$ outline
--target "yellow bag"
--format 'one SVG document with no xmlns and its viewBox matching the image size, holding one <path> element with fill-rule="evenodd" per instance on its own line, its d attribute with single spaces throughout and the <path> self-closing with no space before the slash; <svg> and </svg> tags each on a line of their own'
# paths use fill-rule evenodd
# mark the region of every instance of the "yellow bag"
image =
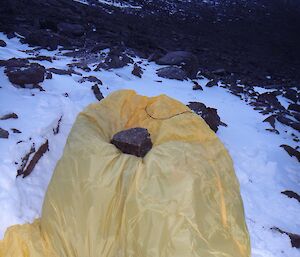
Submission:
<svg viewBox="0 0 300 257">
<path fill-rule="evenodd" d="M 13 226 L 7 230 L 4 240 L 0 242 L 0 257 L 26 256 L 35 257 L 47 256 L 56 257 L 239 257 L 250 257 L 249 235 L 245 223 L 243 206 L 237 181 L 231 159 L 223 145 L 202 119 L 192 112 L 183 104 L 164 95 L 150 98 L 138 95 L 133 91 L 125 90 L 113 93 L 99 103 L 92 104 L 79 114 L 68 138 L 63 155 L 55 170 L 46 195 L 42 212 L 42 217 L 31 224 Z M 143 159 L 120 152 L 110 141 L 113 135 L 119 131 L 134 127 L 145 127 L 150 132 L 153 147 Z"/>
</svg>

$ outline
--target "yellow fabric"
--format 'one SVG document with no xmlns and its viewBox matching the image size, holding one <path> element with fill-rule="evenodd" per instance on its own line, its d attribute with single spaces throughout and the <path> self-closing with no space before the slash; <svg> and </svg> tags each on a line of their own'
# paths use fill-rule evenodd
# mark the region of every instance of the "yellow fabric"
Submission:
<svg viewBox="0 0 300 257">
<path fill-rule="evenodd" d="M 207 257 L 250 257 L 249 235 L 245 223 L 243 207 L 238 184 L 233 168 L 231 159 L 223 145 L 202 119 L 193 113 L 183 104 L 164 95 L 151 98 L 138 95 L 133 91 L 126 90 L 113 93 L 99 103 L 90 105 L 78 116 L 69 136 L 61 159 L 58 163 L 47 191 L 42 212 L 42 217 L 31 225 L 14 226 L 7 230 L 4 240 L 0 244 L 0 257 L 22 256 L 39 257 L 43 256 L 60 257 Z M 121 153 L 110 141 L 114 133 L 133 127 L 143 127 L 149 130 L 154 147 L 142 158 Z"/>
</svg>

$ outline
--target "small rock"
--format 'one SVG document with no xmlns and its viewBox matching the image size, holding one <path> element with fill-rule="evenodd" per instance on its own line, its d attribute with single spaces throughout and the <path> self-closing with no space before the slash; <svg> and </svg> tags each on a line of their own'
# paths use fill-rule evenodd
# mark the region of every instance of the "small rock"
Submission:
<svg viewBox="0 0 300 257">
<path fill-rule="evenodd" d="M 69 75 L 71 76 L 73 72 L 71 70 L 67 70 L 54 68 L 48 68 L 47 71 L 48 71 L 55 74 L 62 75 Z"/>
<path fill-rule="evenodd" d="M 289 197 L 289 198 L 293 198 L 296 199 L 300 204 L 300 195 L 299 195 L 296 193 L 292 191 L 288 190 L 281 192 L 283 194 Z"/>
<path fill-rule="evenodd" d="M 294 121 L 288 118 L 283 115 L 278 115 L 276 118 L 278 121 L 285 125 L 290 126 L 293 122 Z"/>
<path fill-rule="evenodd" d="M 288 110 L 297 111 L 295 112 L 300 112 L 300 105 L 296 104 L 291 104 L 288 106 Z"/>
<path fill-rule="evenodd" d="M 16 134 L 23 133 L 21 131 L 15 128 L 10 129 L 14 132 L 12 133 L 18 133 Z"/>
<path fill-rule="evenodd" d="M 51 72 L 46 72 L 46 77 L 44 78 L 48 79 L 52 79 L 52 77 L 53 77 Z"/>
<path fill-rule="evenodd" d="M 142 77 L 143 71 L 141 67 L 135 63 L 134 66 L 134 67 L 131 73 L 135 76 L 139 77 L 140 79 Z"/>
<path fill-rule="evenodd" d="M 203 90 L 202 86 L 197 83 L 199 82 L 193 81 L 194 85 L 192 89 L 195 90 L 199 90 L 203 91 Z"/>
<path fill-rule="evenodd" d="M 264 120 L 262 121 L 265 122 L 269 122 L 271 126 L 275 129 L 275 123 L 276 119 L 275 121 L 276 116 L 274 115 L 272 115 L 270 116 Z"/>
<path fill-rule="evenodd" d="M 18 119 L 18 115 L 15 113 L 11 113 L 4 115 L 0 117 L 0 120 L 14 119 Z"/>
<path fill-rule="evenodd" d="M 284 231 L 276 227 L 275 227 L 271 228 L 271 229 L 276 231 L 282 234 L 284 234 L 288 235 L 291 241 L 291 243 L 292 247 L 299 248 L 300 248 L 300 235 Z"/>
<path fill-rule="evenodd" d="M 97 99 L 98 100 L 100 101 L 104 98 L 97 84 L 96 84 L 91 87 L 91 88 L 94 94 Z"/>
<path fill-rule="evenodd" d="M 214 80 L 209 81 L 205 86 L 208 87 L 218 86 L 218 81 Z"/>
<path fill-rule="evenodd" d="M 0 47 L 6 47 L 7 45 L 5 41 L 4 40 L 0 40 Z"/>
<path fill-rule="evenodd" d="M 185 71 L 177 67 L 169 66 L 171 67 L 167 67 L 161 68 L 157 70 L 157 74 L 158 76 L 163 78 L 174 79 L 182 81 L 186 79 L 187 79 L 187 75 Z"/>
<path fill-rule="evenodd" d="M 40 55 L 38 56 L 26 58 L 30 60 L 43 61 L 47 61 L 52 63 L 52 58 L 49 56 L 43 56 Z"/>
<path fill-rule="evenodd" d="M 295 156 L 297 159 L 299 163 L 300 161 L 300 152 L 298 151 L 294 148 L 288 145 L 282 144 L 284 145 L 280 145 L 280 147 L 284 148 L 284 149 L 291 157 Z"/>
<path fill-rule="evenodd" d="M 138 157 L 143 157 L 151 150 L 152 146 L 150 135 L 147 130 L 148 129 L 136 127 L 138 128 L 133 128 L 121 131 L 115 134 L 112 139 L 111 142 L 113 144 L 120 150 L 124 153 L 134 155 Z"/>
<path fill-rule="evenodd" d="M 276 134 L 280 134 L 278 130 L 274 128 L 272 129 L 267 129 L 265 130 Z"/>
<path fill-rule="evenodd" d="M 133 63 L 133 60 L 125 54 L 120 51 L 117 49 L 112 49 L 104 60 L 104 62 L 101 62 L 95 69 L 95 71 L 99 71 L 101 69 L 109 70 L 110 69 L 121 68 L 125 66 L 130 63 Z"/>
<path fill-rule="evenodd" d="M 67 65 L 72 68 L 73 68 L 75 67 L 80 69 L 86 72 L 90 72 L 91 71 L 91 67 L 90 69 L 86 63 L 77 62 L 79 63 L 72 63 Z"/>
<path fill-rule="evenodd" d="M 87 76 L 89 77 L 84 77 L 79 80 L 79 83 L 83 83 L 83 82 L 87 81 L 100 84 L 101 85 L 103 84 L 101 80 L 94 76 Z"/>
<path fill-rule="evenodd" d="M 1 128 L 0 129 L 0 138 L 8 138 L 9 136 L 9 132 Z"/>
</svg>

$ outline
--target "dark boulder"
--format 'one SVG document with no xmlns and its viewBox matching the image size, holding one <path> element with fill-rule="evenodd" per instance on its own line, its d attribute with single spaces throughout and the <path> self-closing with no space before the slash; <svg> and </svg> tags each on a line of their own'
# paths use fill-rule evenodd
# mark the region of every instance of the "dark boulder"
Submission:
<svg viewBox="0 0 300 257">
<path fill-rule="evenodd" d="M 291 100 L 296 103 L 299 99 L 299 97 L 297 91 L 293 89 L 286 89 L 286 92 L 282 95 L 285 97 L 290 100 Z"/>
<path fill-rule="evenodd" d="M 217 109 L 208 107 L 206 107 L 206 105 L 200 102 L 189 102 L 189 104 L 187 106 L 197 114 L 202 117 L 209 126 L 214 132 L 217 132 L 218 128 L 218 126 L 222 125 L 223 126 L 227 126 L 226 124 L 222 122 L 217 112 Z"/>
<path fill-rule="evenodd" d="M 50 50 L 55 50 L 60 45 L 66 45 L 68 41 L 67 39 L 64 39 L 56 34 L 52 32 L 45 30 L 39 30 L 29 33 L 28 35 L 23 41 L 31 46 L 40 46 L 46 48 Z"/>
<path fill-rule="evenodd" d="M 181 67 L 186 73 L 188 77 L 192 78 L 196 77 L 198 70 L 199 65 L 198 60 L 198 59 L 195 55 L 190 52 L 184 51 L 174 51 L 168 53 L 162 57 L 157 60 L 156 63 L 160 65 L 175 65 Z"/>
<path fill-rule="evenodd" d="M 44 78 L 46 71 L 45 67 L 39 64 L 35 63 L 31 63 L 21 67 L 17 66 L 18 67 L 10 67 L 5 69 L 5 72 L 9 79 L 11 83 L 18 85 L 22 87 L 25 87 L 25 85 L 30 84 L 36 85 L 44 80 Z"/>
<path fill-rule="evenodd" d="M 182 81 L 187 79 L 188 77 L 185 71 L 177 67 L 169 66 L 171 67 L 166 67 L 158 69 L 157 71 L 157 75 L 160 77 L 164 78 L 180 80 Z"/>
<path fill-rule="evenodd" d="M 120 150 L 124 153 L 134 155 L 138 157 L 143 157 L 151 150 L 152 146 L 152 144 L 150 136 L 147 129 L 138 127 L 137 128 L 133 128 L 121 131 L 115 134 L 112 139 L 111 142 L 113 144 Z"/>
<path fill-rule="evenodd" d="M 296 104 L 290 104 L 288 108 L 288 110 L 297 111 L 295 112 L 300 112 L 300 105 Z"/>
<path fill-rule="evenodd" d="M 67 36 L 79 37 L 83 35 L 85 31 L 84 27 L 83 26 L 79 24 L 75 24 L 67 23 L 62 22 L 57 25 L 58 32 Z"/>
</svg>

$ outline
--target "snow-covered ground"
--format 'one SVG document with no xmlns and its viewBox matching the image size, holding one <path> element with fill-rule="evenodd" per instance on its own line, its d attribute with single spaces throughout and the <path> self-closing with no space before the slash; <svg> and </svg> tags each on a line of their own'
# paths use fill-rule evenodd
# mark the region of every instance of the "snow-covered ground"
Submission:
<svg viewBox="0 0 300 257">
<path fill-rule="evenodd" d="M 131 8 L 138 9 L 142 8 L 141 6 L 133 5 L 126 3 L 122 1 L 114 0 L 97 0 L 97 2 L 103 4 L 119 8 Z M 89 5 L 87 4 L 89 4 L 87 0 L 75 0 L 73 1 L 79 2 L 83 4 Z"/>
<path fill-rule="evenodd" d="M 269 229 L 275 227 L 293 233 L 300 234 L 300 204 L 295 200 L 282 195 L 280 191 L 291 190 L 300 193 L 300 169 L 296 158 L 292 158 L 279 146 L 284 143 L 295 147 L 295 143 L 290 135 L 299 133 L 286 126 L 277 124 L 276 128 L 281 132 L 279 135 L 265 131 L 271 125 L 262 122 L 266 117 L 254 110 L 244 102 L 221 87 L 205 88 L 206 79 L 198 80 L 204 91 L 192 91 L 193 83 L 190 81 L 179 81 L 160 78 L 156 76 L 156 69 L 161 66 L 140 59 L 144 73 L 141 79 L 131 74 L 133 65 L 111 71 L 87 72 L 77 70 L 85 76 L 94 75 L 104 83 L 100 88 L 104 96 L 118 89 L 133 89 L 140 94 L 150 96 L 165 94 L 181 101 L 186 104 L 190 101 L 200 101 L 211 107 L 217 108 L 222 121 L 226 123 L 229 127 L 219 127 L 217 134 L 229 151 L 234 161 L 235 170 L 241 186 L 241 192 L 245 207 L 246 219 L 251 237 L 252 257 L 300 257 L 300 251 L 292 247 L 288 236 Z M 89 82 L 79 83 L 81 76 L 73 74 L 72 76 L 53 74 L 53 79 L 45 80 L 41 85 L 46 91 L 42 92 L 37 89 L 20 89 L 13 86 L 4 73 L 4 68 L 0 66 L 0 116 L 13 112 L 18 115 L 18 119 L 0 120 L 0 127 L 10 132 L 9 139 L 0 139 L 0 240 L 8 226 L 30 222 L 40 216 L 44 195 L 57 161 L 61 156 L 66 139 L 77 114 L 87 105 L 97 101 L 91 89 L 93 83 Z M 20 177 L 16 178 L 16 173 L 22 158 L 30 149 L 34 142 L 37 149 L 47 138 L 49 142 L 49 150 L 40 160 L 31 174 L 24 179 Z M 18 58 L 29 57 L 29 53 L 22 52 L 31 48 L 26 45 L 22 45 L 16 38 L 10 40 L 0 33 L 0 38 L 6 41 L 8 47 L 0 48 L 0 59 Z M 57 51 L 39 50 L 41 55 L 56 57 L 53 63 L 45 61 L 37 61 L 47 68 L 53 67 L 66 69 L 68 63 L 72 63 L 72 58 L 64 56 Z M 62 115 L 62 119 L 59 133 L 54 136 L 53 129 L 57 126 L 58 120 Z M 20 130 L 21 134 L 12 134 L 11 127 Z M 281 102 L 288 101 L 281 98 Z"/>
</svg>

